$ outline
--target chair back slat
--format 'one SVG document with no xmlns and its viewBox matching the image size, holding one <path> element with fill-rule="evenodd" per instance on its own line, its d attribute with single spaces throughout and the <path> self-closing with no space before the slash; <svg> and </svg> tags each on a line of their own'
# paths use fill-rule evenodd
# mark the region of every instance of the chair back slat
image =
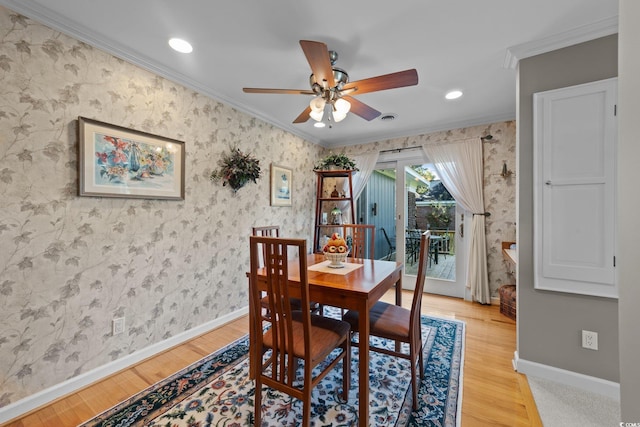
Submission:
<svg viewBox="0 0 640 427">
<path fill-rule="evenodd" d="M 371 224 L 344 224 L 343 226 L 344 234 L 343 238 L 347 239 L 350 235 L 352 241 L 351 244 L 352 244 L 350 256 L 354 258 L 364 258 L 375 259 L 374 255 L 375 243 L 375 226 Z M 367 245 L 369 248 L 369 255 L 367 258 Z"/>
<path fill-rule="evenodd" d="M 430 231 L 428 230 L 420 235 L 419 262 L 415 288 L 412 301 L 410 321 L 412 328 L 420 328 L 421 305 L 423 293 L 427 272 L 430 246 Z"/>
<path fill-rule="evenodd" d="M 381 230 L 384 236 L 386 242 L 388 246 L 388 252 L 386 258 L 387 260 L 391 260 L 391 256 L 395 251 L 396 250 L 395 243 L 395 237 L 393 241 L 393 243 L 386 230 L 384 227 L 381 227 Z"/>
<path fill-rule="evenodd" d="M 279 230 L 279 226 L 275 225 L 270 225 L 267 226 L 252 227 L 252 235 L 255 236 L 276 237 L 280 236 Z M 262 253 L 262 257 L 260 265 L 264 265 L 265 253 L 263 249 Z"/>
</svg>

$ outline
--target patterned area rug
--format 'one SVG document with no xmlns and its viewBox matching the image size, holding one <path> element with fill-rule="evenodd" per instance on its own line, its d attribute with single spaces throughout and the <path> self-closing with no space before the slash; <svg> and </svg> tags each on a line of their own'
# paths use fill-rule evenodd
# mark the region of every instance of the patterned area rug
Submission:
<svg viewBox="0 0 640 427">
<path fill-rule="evenodd" d="M 253 425 L 254 382 L 249 379 L 248 340 L 246 336 L 108 410 L 87 422 L 80 427 L 109 426 L 160 426 L 167 427 L 190 426 L 220 426 L 233 427 Z M 459 426 L 461 401 L 464 348 L 464 322 L 422 316 L 425 363 L 425 380 L 419 385 L 419 410 L 412 411 L 409 361 L 373 352 L 370 353 L 370 426 Z M 341 363 L 312 391 L 312 426 L 347 426 L 358 425 L 358 348 L 352 347 L 352 382 L 348 402 L 342 401 L 340 394 L 342 380 Z M 302 402 L 263 386 L 263 426 L 299 426 L 302 421 Z M 393 343 L 372 337 L 372 343 L 387 345 L 392 349 Z"/>
</svg>

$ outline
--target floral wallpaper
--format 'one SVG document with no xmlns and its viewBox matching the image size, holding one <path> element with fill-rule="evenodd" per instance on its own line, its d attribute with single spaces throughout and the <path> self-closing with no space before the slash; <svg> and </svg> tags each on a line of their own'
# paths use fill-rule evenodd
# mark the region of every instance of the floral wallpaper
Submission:
<svg viewBox="0 0 640 427">
<path fill-rule="evenodd" d="M 0 407 L 243 307 L 247 305 L 248 236 L 253 225 L 280 224 L 283 234 L 312 240 L 315 173 L 311 172 L 321 148 L 240 112 L 0 7 L 0 242 Z M 186 199 L 182 201 L 77 197 L 77 116 L 83 116 L 186 142 Z M 223 152 L 228 152 L 232 144 L 259 158 L 263 177 L 236 192 L 208 180 Z M 293 207 L 271 207 L 269 201 L 269 169 L 271 162 L 293 168 Z M 126 317 L 125 334 L 111 335 L 111 319 Z"/>
<path fill-rule="evenodd" d="M 331 152 L 353 155 L 369 152 L 411 147 L 475 137 L 479 137 L 491 134 L 493 139 L 483 143 L 484 163 L 484 199 L 486 210 L 492 214 L 486 220 L 489 283 L 492 296 L 498 298 L 497 288 L 505 284 L 516 283 L 513 275 L 509 273 L 502 254 L 502 241 L 516 241 L 516 177 L 515 173 L 516 149 L 516 125 L 514 121 L 499 123 L 472 127 L 381 141 L 371 144 L 364 144 L 344 147 L 340 149 L 332 148 Z M 509 171 L 515 172 L 506 178 L 500 176 L 505 162 Z"/>
<path fill-rule="evenodd" d="M 175 83 L 162 78 L 8 10 L 0 6 L 0 250 L 0 408 L 11 403 L 247 305 L 246 281 L 248 236 L 253 225 L 279 224 L 284 235 L 312 239 L 315 177 L 311 171 L 315 162 L 325 153 L 322 148 Z M 77 116 L 82 116 L 183 141 L 186 151 L 185 201 L 77 197 Z M 499 176 L 504 160 L 512 171 L 515 164 L 515 123 L 509 122 L 345 147 L 349 154 L 493 133 L 495 142 L 485 144 L 485 202 L 492 215 L 487 221 L 490 281 L 493 292 L 508 279 L 500 251 L 501 240 L 515 240 L 515 177 L 504 179 Z M 234 145 L 260 159 L 262 178 L 235 193 L 208 178 L 221 156 Z M 269 201 L 269 165 L 273 163 L 293 168 L 292 207 L 271 207 Z M 126 317 L 125 334 L 111 335 L 111 319 Z"/>
</svg>

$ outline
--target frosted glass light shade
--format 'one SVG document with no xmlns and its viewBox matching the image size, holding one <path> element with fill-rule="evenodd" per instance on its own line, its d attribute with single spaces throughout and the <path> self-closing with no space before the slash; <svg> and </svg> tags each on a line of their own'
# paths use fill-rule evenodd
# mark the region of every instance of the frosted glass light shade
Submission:
<svg viewBox="0 0 640 427">
<path fill-rule="evenodd" d="M 333 114 L 333 118 L 336 123 L 342 121 L 345 117 L 346 119 L 346 113 L 342 113 L 338 111 L 334 111 Z"/>
<path fill-rule="evenodd" d="M 322 97 L 318 96 L 315 96 L 310 102 L 310 107 L 312 111 L 317 112 L 322 112 L 324 109 L 326 102 Z"/>
<path fill-rule="evenodd" d="M 347 100 L 340 98 L 335 101 L 334 107 L 335 105 L 335 112 L 337 112 L 346 115 L 350 110 L 351 105 Z"/>
<path fill-rule="evenodd" d="M 322 110 L 316 111 L 312 110 L 309 114 L 310 117 L 314 120 L 319 122 L 322 121 L 323 115 L 324 115 L 324 111 Z"/>
</svg>

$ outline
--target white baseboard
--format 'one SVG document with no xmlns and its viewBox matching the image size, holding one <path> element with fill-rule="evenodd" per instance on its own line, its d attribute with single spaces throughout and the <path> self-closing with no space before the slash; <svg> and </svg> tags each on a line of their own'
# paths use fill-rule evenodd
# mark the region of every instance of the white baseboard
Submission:
<svg viewBox="0 0 640 427">
<path fill-rule="evenodd" d="M 595 377 L 582 374 L 522 359 L 519 359 L 517 350 L 514 355 L 513 365 L 515 370 L 528 376 L 533 376 L 546 379 L 594 393 L 606 396 L 620 402 L 620 387 L 619 383 L 614 382 Z"/>
<path fill-rule="evenodd" d="M 227 314 L 169 338 L 87 372 L 55 385 L 4 407 L 0 409 L 0 424 L 21 416 L 37 408 L 89 385 L 161 352 L 212 330 L 243 316 L 248 313 L 248 306 L 232 313 Z"/>
</svg>

